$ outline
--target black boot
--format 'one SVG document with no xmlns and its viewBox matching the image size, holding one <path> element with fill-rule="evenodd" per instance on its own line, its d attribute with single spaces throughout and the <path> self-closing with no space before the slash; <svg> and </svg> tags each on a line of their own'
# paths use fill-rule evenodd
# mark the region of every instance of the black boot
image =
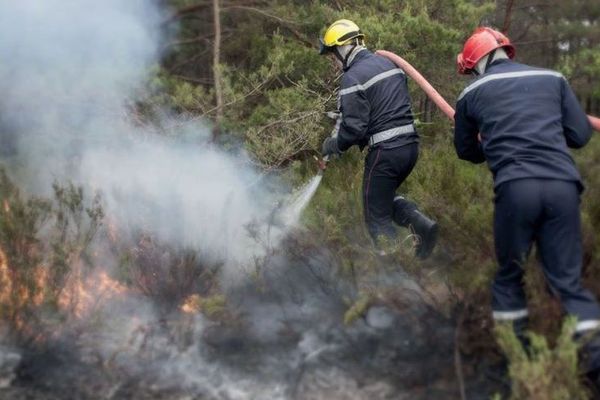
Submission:
<svg viewBox="0 0 600 400">
<path fill-rule="evenodd" d="M 513 330 L 517 338 L 521 344 L 528 356 L 530 353 L 530 349 L 531 343 L 526 333 L 527 329 L 528 329 L 529 321 L 528 317 L 524 317 L 513 321 Z"/>
<path fill-rule="evenodd" d="M 579 350 L 579 361 L 581 370 L 585 373 L 591 388 L 595 394 L 594 398 L 600 398 L 600 332 L 591 332 L 587 334 L 576 334 L 574 338 L 581 346 Z"/>
<path fill-rule="evenodd" d="M 417 237 L 416 254 L 420 259 L 426 259 L 431 253 L 436 244 L 438 232 L 438 226 L 436 222 L 430 219 L 417 210 L 412 210 L 409 215 L 409 223 Z"/>
</svg>

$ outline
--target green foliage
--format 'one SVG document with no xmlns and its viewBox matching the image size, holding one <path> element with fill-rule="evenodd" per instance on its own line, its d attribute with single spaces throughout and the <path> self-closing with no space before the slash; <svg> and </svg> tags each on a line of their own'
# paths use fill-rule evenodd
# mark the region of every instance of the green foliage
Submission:
<svg viewBox="0 0 600 400">
<path fill-rule="evenodd" d="M 348 325 L 355 321 L 357 319 L 364 316 L 372 302 L 371 296 L 366 294 L 362 294 L 364 295 L 359 296 L 357 300 L 349 307 L 344 316 L 344 323 Z"/>
<path fill-rule="evenodd" d="M 226 298 L 222 295 L 216 295 L 204 299 L 201 303 L 201 307 L 205 315 L 210 318 L 217 318 L 225 312 L 226 306 Z"/>
<path fill-rule="evenodd" d="M 585 286 L 592 290 L 597 296 L 600 291 L 600 204 L 597 200 L 600 195 L 600 136 L 596 133 L 587 146 L 576 154 L 576 161 L 582 174 L 586 188 L 582 196 L 581 204 L 582 214 L 582 224 L 584 251 L 584 279 Z"/>
<path fill-rule="evenodd" d="M 277 167 L 296 158 L 299 154 L 306 153 L 318 154 L 315 150 L 320 144 L 320 136 L 322 115 L 326 112 L 323 105 L 307 94 L 308 90 L 305 82 L 299 82 L 297 87 L 268 91 L 266 95 L 268 104 L 257 107 L 249 117 L 246 138 L 247 147 L 261 164 L 267 167 Z"/>
<path fill-rule="evenodd" d="M 525 351 L 514 333 L 511 324 L 498 324 L 496 328 L 496 337 L 509 362 L 509 375 L 512 382 L 512 394 L 511 399 L 518 400 L 583 400 L 589 397 L 579 378 L 577 358 L 578 345 L 571 339 L 577 321 L 573 318 L 568 318 L 564 323 L 561 333 L 554 348 L 550 348 L 545 337 L 531 332 L 528 336 L 531 343 L 529 350 Z"/>
<path fill-rule="evenodd" d="M 476 166 L 457 159 L 453 147 L 450 133 L 434 138 L 429 145 L 422 146 L 419 163 L 401 190 L 410 198 L 415 200 L 423 210 L 439 222 L 441 228 L 440 239 L 440 249 L 451 249 L 447 267 L 453 283 L 462 290 L 471 291 L 486 288 L 494 271 L 494 250 L 492 232 L 493 198 L 492 179 L 485 165 Z"/>
</svg>

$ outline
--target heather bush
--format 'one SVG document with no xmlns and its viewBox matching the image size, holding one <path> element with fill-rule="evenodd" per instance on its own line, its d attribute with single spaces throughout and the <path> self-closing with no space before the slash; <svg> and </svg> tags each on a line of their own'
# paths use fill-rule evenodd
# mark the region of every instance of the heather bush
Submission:
<svg viewBox="0 0 600 400">
<path fill-rule="evenodd" d="M 578 347 L 572 338 L 576 321 L 568 318 L 564 323 L 556 344 L 552 348 L 544 336 L 529 332 L 530 348 L 526 351 L 517 338 L 510 324 L 498 324 L 495 330 L 496 336 L 500 346 L 508 360 L 508 372 L 511 382 L 512 389 L 511 400 L 583 400 L 589 398 L 589 394 L 579 378 L 577 355 Z"/>
</svg>

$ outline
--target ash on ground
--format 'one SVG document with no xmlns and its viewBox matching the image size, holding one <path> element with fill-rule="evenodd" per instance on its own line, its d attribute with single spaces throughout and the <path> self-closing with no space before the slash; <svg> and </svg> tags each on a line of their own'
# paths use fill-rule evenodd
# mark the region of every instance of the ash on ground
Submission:
<svg viewBox="0 0 600 400">
<path fill-rule="evenodd" d="M 108 302 L 99 321 L 81 323 L 42 343 L 25 347 L 15 356 L 8 356 L 0 351 L 0 360 L 13 360 L 0 366 L 4 379 L 11 378 L 12 384 L 0 390 L 0 398 L 20 400 L 89 399 L 322 400 L 451 399 L 460 397 L 455 368 L 455 323 L 437 312 L 421 298 L 418 287 L 400 269 L 373 277 L 373 284 L 386 285 L 398 295 L 395 303 L 374 303 L 350 323 L 344 323 L 344 313 L 358 296 L 357 289 L 337 276 L 326 253 L 321 251 L 307 256 L 272 256 L 258 277 L 228 291 L 228 306 L 236 315 L 230 322 L 214 322 L 198 314 L 191 315 L 178 312 L 160 312 L 141 297 L 125 296 Z M 467 376 L 466 385 L 470 399 L 489 398 L 491 393 L 481 378 Z"/>
</svg>

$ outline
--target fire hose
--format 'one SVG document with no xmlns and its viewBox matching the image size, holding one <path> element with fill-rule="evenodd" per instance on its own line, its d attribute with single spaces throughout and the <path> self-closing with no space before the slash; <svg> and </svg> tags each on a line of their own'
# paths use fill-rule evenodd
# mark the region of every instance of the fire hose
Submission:
<svg viewBox="0 0 600 400">
<path fill-rule="evenodd" d="M 401 57 L 391 52 L 383 50 L 379 50 L 375 53 L 389 59 L 400 68 L 417 83 L 426 94 L 447 117 L 452 121 L 454 121 L 455 110 L 422 75 L 422 74 L 409 63 Z M 592 127 L 595 131 L 600 132 L 600 118 L 588 115 L 588 118 Z M 328 156 L 318 161 L 319 168 L 321 174 L 325 169 L 330 158 Z"/>
<path fill-rule="evenodd" d="M 401 57 L 391 52 L 383 50 L 378 50 L 376 54 L 386 57 L 399 67 L 419 85 L 427 95 L 450 120 L 454 121 L 454 117 L 455 111 L 436 90 L 414 67 Z M 592 127 L 595 131 L 600 132 L 600 118 L 588 115 L 588 118 Z"/>
</svg>

